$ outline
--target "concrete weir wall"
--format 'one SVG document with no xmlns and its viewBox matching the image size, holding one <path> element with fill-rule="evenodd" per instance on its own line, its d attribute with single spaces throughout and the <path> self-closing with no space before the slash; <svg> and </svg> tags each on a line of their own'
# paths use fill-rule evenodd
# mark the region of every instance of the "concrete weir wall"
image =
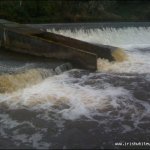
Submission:
<svg viewBox="0 0 150 150">
<path fill-rule="evenodd" d="M 111 61 L 115 60 L 116 58 L 114 55 L 116 50 L 117 51 L 119 50 L 118 49 L 114 47 L 107 46 L 101 45 L 96 45 L 85 42 L 67 37 L 60 35 L 52 33 L 44 32 L 38 29 L 24 25 L 13 22 L 8 21 L 6 20 L 0 19 L 0 46 L 8 49 L 22 53 L 27 53 L 32 55 L 49 57 L 50 58 L 55 58 L 59 59 L 68 60 L 72 62 L 76 67 L 88 69 L 92 70 L 96 70 L 97 68 L 97 58 L 99 57 L 107 59 Z"/>
</svg>

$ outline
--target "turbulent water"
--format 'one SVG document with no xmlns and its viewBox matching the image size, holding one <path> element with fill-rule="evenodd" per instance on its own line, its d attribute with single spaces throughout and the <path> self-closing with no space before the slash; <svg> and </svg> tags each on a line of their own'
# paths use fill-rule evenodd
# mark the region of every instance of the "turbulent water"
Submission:
<svg viewBox="0 0 150 150">
<path fill-rule="evenodd" d="M 98 44 L 102 44 L 111 45 L 123 48 L 129 58 L 123 62 L 110 62 L 104 59 L 98 59 L 98 71 L 92 72 L 85 70 L 74 69 L 61 73 L 61 69 L 57 69 L 59 73 L 55 74 L 47 73 L 45 74 L 45 68 L 33 68 L 17 74 L 11 74 L 5 73 L 0 76 L 0 89 L 0 148 L 64 148 L 62 149 L 71 148 L 129 148 L 130 147 L 116 146 L 114 142 L 149 142 L 150 136 L 150 27 L 125 27 L 123 28 L 112 28 L 94 29 L 62 30 L 48 29 L 48 31 L 59 33 L 63 35 Z M 46 72 L 51 72 L 47 67 Z M 9 80 L 9 86 L 5 87 Z M 21 83 L 30 83 L 27 85 Z M 27 80 L 26 75 L 28 75 Z"/>
</svg>

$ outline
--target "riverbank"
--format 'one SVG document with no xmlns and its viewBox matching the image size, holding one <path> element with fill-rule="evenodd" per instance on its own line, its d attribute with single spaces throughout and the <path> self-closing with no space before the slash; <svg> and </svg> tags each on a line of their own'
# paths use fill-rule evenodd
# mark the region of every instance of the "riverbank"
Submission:
<svg viewBox="0 0 150 150">
<path fill-rule="evenodd" d="M 76 0 L 65 1 L 63 0 L 56 1 L 52 0 L 37 0 L 39 1 L 33 0 L 25 0 L 27 1 L 19 0 L 12 0 L 14 1 L 8 0 L 10 1 L 1 0 L 0 5 L 0 18 L 1 18 L 22 23 L 56 23 L 75 22 L 73 23 L 82 22 L 99 22 L 106 21 L 104 22 L 111 21 L 149 21 L 150 19 L 150 2 L 145 0 L 128 0 L 124 1 L 114 0 L 102 0 L 98 1 L 94 0 L 93 1 L 89 0 L 85 1 L 81 0 L 76 1 Z"/>
</svg>

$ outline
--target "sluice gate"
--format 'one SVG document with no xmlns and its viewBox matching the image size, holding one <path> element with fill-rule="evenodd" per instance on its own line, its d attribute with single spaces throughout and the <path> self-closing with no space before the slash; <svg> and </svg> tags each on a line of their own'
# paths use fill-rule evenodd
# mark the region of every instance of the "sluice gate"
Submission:
<svg viewBox="0 0 150 150">
<path fill-rule="evenodd" d="M 1 47 L 14 51 L 22 53 L 25 53 L 38 56 L 44 56 L 50 58 L 55 58 L 70 61 L 75 67 L 93 70 L 97 70 L 97 58 L 104 58 L 110 60 L 108 61 L 113 61 L 117 59 L 121 61 L 120 57 L 119 59 L 115 56 L 118 51 L 122 51 L 121 50 L 115 47 L 103 45 L 97 45 L 82 41 L 61 35 L 53 33 L 46 32 L 36 28 L 31 27 L 21 24 L 1 19 L 0 20 L 0 47 Z"/>
</svg>

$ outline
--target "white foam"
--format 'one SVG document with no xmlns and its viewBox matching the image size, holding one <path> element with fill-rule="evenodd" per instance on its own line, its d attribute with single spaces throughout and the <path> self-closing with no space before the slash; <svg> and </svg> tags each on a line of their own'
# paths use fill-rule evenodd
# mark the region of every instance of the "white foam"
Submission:
<svg viewBox="0 0 150 150">
<path fill-rule="evenodd" d="M 11 129 L 19 125 L 20 124 L 16 121 L 11 119 L 8 114 L 0 114 L 0 121 L 1 125 L 4 124 L 5 128 L 7 128 Z"/>
<path fill-rule="evenodd" d="M 128 91 L 120 87 L 114 87 L 111 85 L 104 86 L 106 88 L 102 89 L 96 89 L 89 86 L 81 86 L 78 84 L 69 84 L 68 82 L 69 78 L 67 74 L 64 73 L 64 74 L 48 78 L 41 83 L 25 89 L 20 92 L 16 92 L 16 93 L 10 95 L 6 95 L 6 97 L 0 100 L 2 102 L 7 102 L 8 106 L 15 109 L 17 108 L 24 107 L 35 109 L 37 110 L 42 109 L 47 110 L 54 106 L 58 106 L 62 104 L 68 105 L 69 107 L 59 111 L 63 118 L 68 119 L 76 119 L 82 117 L 80 116 L 85 116 L 89 118 L 98 110 L 102 110 L 107 108 L 113 100 L 112 105 L 115 109 L 117 106 L 116 102 L 119 96 L 128 95 Z"/>
<path fill-rule="evenodd" d="M 132 95 L 132 91 L 129 91 L 123 87 L 117 86 L 113 86 L 113 85 L 104 80 L 108 78 L 105 73 L 92 73 L 88 75 L 83 76 L 77 80 L 77 78 L 71 77 L 68 75 L 74 70 L 68 72 L 48 78 L 37 84 L 15 92 L 10 94 L 0 94 L 0 105 L 2 103 L 6 105 L 11 109 L 28 109 L 32 111 L 40 112 L 40 114 L 35 117 L 42 119 L 50 120 L 56 123 L 57 127 L 63 129 L 64 120 L 74 120 L 79 119 L 83 117 L 87 119 L 96 121 L 101 124 L 108 124 L 111 117 L 112 121 L 116 120 L 125 122 L 126 116 L 130 118 L 129 120 L 134 123 L 130 126 L 131 125 L 122 124 L 122 133 L 129 132 L 135 128 L 138 128 L 138 125 L 143 121 L 141 121 L 144 116 L 150 116 L 150 103 L 138 100 Z M 29 143 L 33 142 L 34 148 L 43 147 L 49 147 L 50 145 L 46 143 L 42 143 L 43 134 L 40 132 L 37 133 L 37 139 L 34 139 L 34 135 L 30 138 L 23 134 L 17 132 L 13 134 L 13 139 L 16 140 L 20 139 L 20 141 Z M 8 127 L 10 130 L 11 128 L 10 124 L 12 124 L 12 127 L 16 127 L 26 122 L 19 123 L 7 117 L 3 117 L 5 121 L 3 128 Z M 93 82 L 97 83 L 96 82 L 100 80 L 99 87 L 83 84 L 86 82 L 91 81 L 94 76 Z M 109 119 L 100 120 L 95 119 L 95 116 L 109 118 Z M 5 131 L 2 129 L 0 132 L 6 137 Z M 27 122 L 31 127 L 35 127 Z M 125 78 L 130 78 L 129 76 L 125 76 Z M 115 77 L 115 73 L 111 75 Z M 9 126 L 7 126 L 7 119 Z M 135 76 L 130 76 L 133 78 Z M 108 125 L 108 130 L 110 130 Z"/>
<path fill-rule="evenodd" d="M 105 59 L 101 59 L 99 58 L 97 62 L 98 66 L 98 70 L 102 72 L 108 72 L 125 73 L 150 73 L 150 53 L 148 54 L 144 54 L 143 52 L 143 54 L 136 52 L 138 53 L 133 53 L 127 52 L 128 54 L 128 59 L 122 62 L 109 62 L 109 61 Z"/>
<path fill-rule="evenodd" d="M 120 47 L 137 45 L 150 45 L 150 27 L 146 28 L 142 27 L 137 28 L 135 27 L 130 27 L 126 28 L 122 28 L 118 29 L 112 28 L 94 29 L 84 30 L 82 29 L 76 30 L 73 32 L 70 30 L 63 30 L 47 29 L 48 32 L 52 32 L 64 35 L 70 37 L 85 41 L 92 43 L 93 43 L 116 46 Z"/>
<path fill-rule="evenodd" d="M 9 137 L 10 139 L 10 136 L 12 141 L 13 139 L 13 141 L 16 145 L 20 145 L 22 143 L 27 143 L 31 145 L 32 145 L 33 148 L 39 149 L 43 149 L 47 148 L 46 149 L 50 147 L 50 143 L 43 142 L 42 140 L 43 138 L 43 129 L 40 131 L 39 129 L 37 132 L 30 135 L 18 132 L 21 130 L 22 130 L 21 125 L 26 125 L 26 126 L 28 125 L 33 128 L 34 128 L 38 129 L 30 122 L 26 121 L 21 122 L 14 120 L 7 114 L 0 114 L 0 122 L 1 126 L 0 131 L 1 136 L 3 136 L 3 138 L 7 138 Z M 7 132 L 9 131 L 9 136 Z M 42 130 L 42 133 L 39 132 L 41 132 Z"/>
</svg>

